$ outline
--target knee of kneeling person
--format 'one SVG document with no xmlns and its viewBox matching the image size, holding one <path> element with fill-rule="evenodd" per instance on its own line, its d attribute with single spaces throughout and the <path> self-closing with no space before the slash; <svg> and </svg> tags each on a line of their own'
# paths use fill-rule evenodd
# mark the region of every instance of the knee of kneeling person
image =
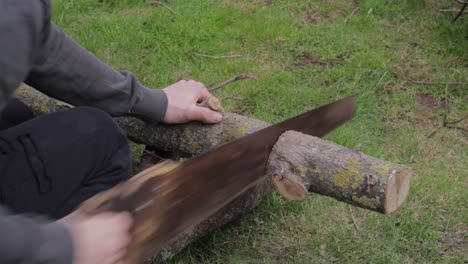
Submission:
<svg viewBox="0 0 468 264">
<path fill-rule="evenodd" d="M 90 133 L 98 133 L 102 132 L 109 136 L 115 135 L 118 137 L 122 137 L 126 139 L 126 135 L 124 131 L 117 124 L 108 113 L 96 108 L 84 106 L 80 106 L 69 110 L 73 113 L 69 113 L 73 116 L 69 117 L 75 122 L 79 122 L 81 124 L 80 127 L 84 128 L 84 131 L 88 131 Z"/>
</svg>

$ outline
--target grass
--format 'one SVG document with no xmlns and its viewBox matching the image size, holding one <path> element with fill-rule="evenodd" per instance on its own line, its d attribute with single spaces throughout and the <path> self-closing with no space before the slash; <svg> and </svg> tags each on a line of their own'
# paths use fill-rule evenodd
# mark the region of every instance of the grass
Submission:
<svg viewBox="0 0 468 264">
<path fill-rule="evenodd" d="M 455 14 L 441 13 L 438 9 L 458 6 L 455 1 L 415 0 L 395 1 L 385 0 L 325 1 L 207 0 L 172 0 L 153 6 L 142 0 L 54 0 L 54 21 L 84 46 L 115 68 L 132 70 L 146 86 L 160 88 L 181 79 L 194 78 L 210 86 L 241 73 L 254 73 L 259 81 L 241 81 L 214 93 L 222 99 L 234 96 L 242 100 L 223 100 L 226 109 L 273 123 L 317 106 L 351 94 L 357 95 L 358 110 L 355 119 L 326 138 L 350 148 L 359 147 L 368 155 L 409 166 L 415 171 L 410 194 L 406 203 L 394 215 L 386 216 L 356 208 L 353 212 L 361 231 L 356 231 L 352 223 L 348 206 L 333 199 L 312 194 L 304 203 L 289 202 L 272 193 L 250 214 L 204 237 L 166 262 L 174 263 L 468 263 L 468 184 L 467 133 L 459 129 L 441 128 L 430 137 L 426 136 L 436 128 L 446 113 L 449 120 L 458 120 L 468 113 L 468 85 L 415 85 L 408 78 L 439 83 L 455 81 L 468 83 L 468 17 L 463 16 L 455 23 L 450 22 Z M 196 53 L 210 55 L 242 55 L 236 58 L 217 59 L 200 56 Z M 456 125 L 467 129 L 468 121 L 464 120 Z"/>
</svg>

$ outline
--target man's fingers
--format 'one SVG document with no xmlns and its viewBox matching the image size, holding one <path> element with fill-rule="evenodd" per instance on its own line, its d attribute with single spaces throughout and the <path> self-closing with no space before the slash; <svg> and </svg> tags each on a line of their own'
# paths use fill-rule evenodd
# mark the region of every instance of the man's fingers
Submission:
<svg viewBox="0 0 468 264">
<path fill-rule="evenodd" d="M 126 230 L 130 229 L 133 224 L 133 219 L 130 213 L 128 212 L 121 212 L 116 215 L 116 216 L 118 220 L 124 229 Z"/>
<path fill-rule="evenodd" d="M 190 110 L 187 117 L 190 120 L 195 120 L 200 121 L 206 123 L 217 123 L 221 122 L 223 118 L 221 114 L 215 111 L 213 111 L 207 108 L 196 106 Z"/>
<path fill-rule="evenodd" d="M 112 257 L 113 258 L 109 260 L 109 264 L 118 264 L 122 263 L 122 264 L 124 263 L 124 259 L 126 252 L 126 250 L 122 250 L 118 252 Z"/>
<path fill-rule="evenodd" d="M 199 85 L 197 87 L 197 93 L 198 91 L 197 98 L 197 103 L 199 103 L 209 98 L 211 95 L 207 88 L 201 83 L 199 83 Z"/>
</svg>

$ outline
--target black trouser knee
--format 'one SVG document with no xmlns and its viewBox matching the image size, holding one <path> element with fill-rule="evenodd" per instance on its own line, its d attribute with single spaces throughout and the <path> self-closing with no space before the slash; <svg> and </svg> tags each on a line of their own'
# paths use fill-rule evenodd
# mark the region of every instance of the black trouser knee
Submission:
<svg viewBox="0 0 468 264">
<path fill-rule="evenodd" d="M 61 217 L 71 212 L 82 202 L 97 193 L 113 186 L 120 182 L 129 178 L 131 165 L 130 153 L 127 139 L 121 128 L 105 113 L 97 109 L 85 107 L 76 108 L 39 117 L 0 132 L 0 202 L 4 203 L 16 213 L 31 212 L 48 215 L 55 218 Z"/>
<path fill-rule="evenodd" d="M 23 103 L 19 100 L 15 98 L 11 98 L 8 102 L 6 106 L 0 113 L 0 131 L 17 125 L 26 121 L 34 118 L 34 115 L 30 108 Z"/>
</svg>

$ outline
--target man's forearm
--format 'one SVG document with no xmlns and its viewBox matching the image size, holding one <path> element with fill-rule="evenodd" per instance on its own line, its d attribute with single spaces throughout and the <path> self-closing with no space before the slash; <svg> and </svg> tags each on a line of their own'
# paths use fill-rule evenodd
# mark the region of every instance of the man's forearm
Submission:
<svg viewBox="0 0 468 264">
<path fill-rule="evenodd" d="M 8 214 L 0 206 L 0 263 L 48 263 L 52 264 L 57 263 L 71 263 L 73 258 L 73 245 L 70 233 L 60 222 L 48 222 L 44 220 L 35 219 L 18 215 L 12 215 Z"/>
</svg>

